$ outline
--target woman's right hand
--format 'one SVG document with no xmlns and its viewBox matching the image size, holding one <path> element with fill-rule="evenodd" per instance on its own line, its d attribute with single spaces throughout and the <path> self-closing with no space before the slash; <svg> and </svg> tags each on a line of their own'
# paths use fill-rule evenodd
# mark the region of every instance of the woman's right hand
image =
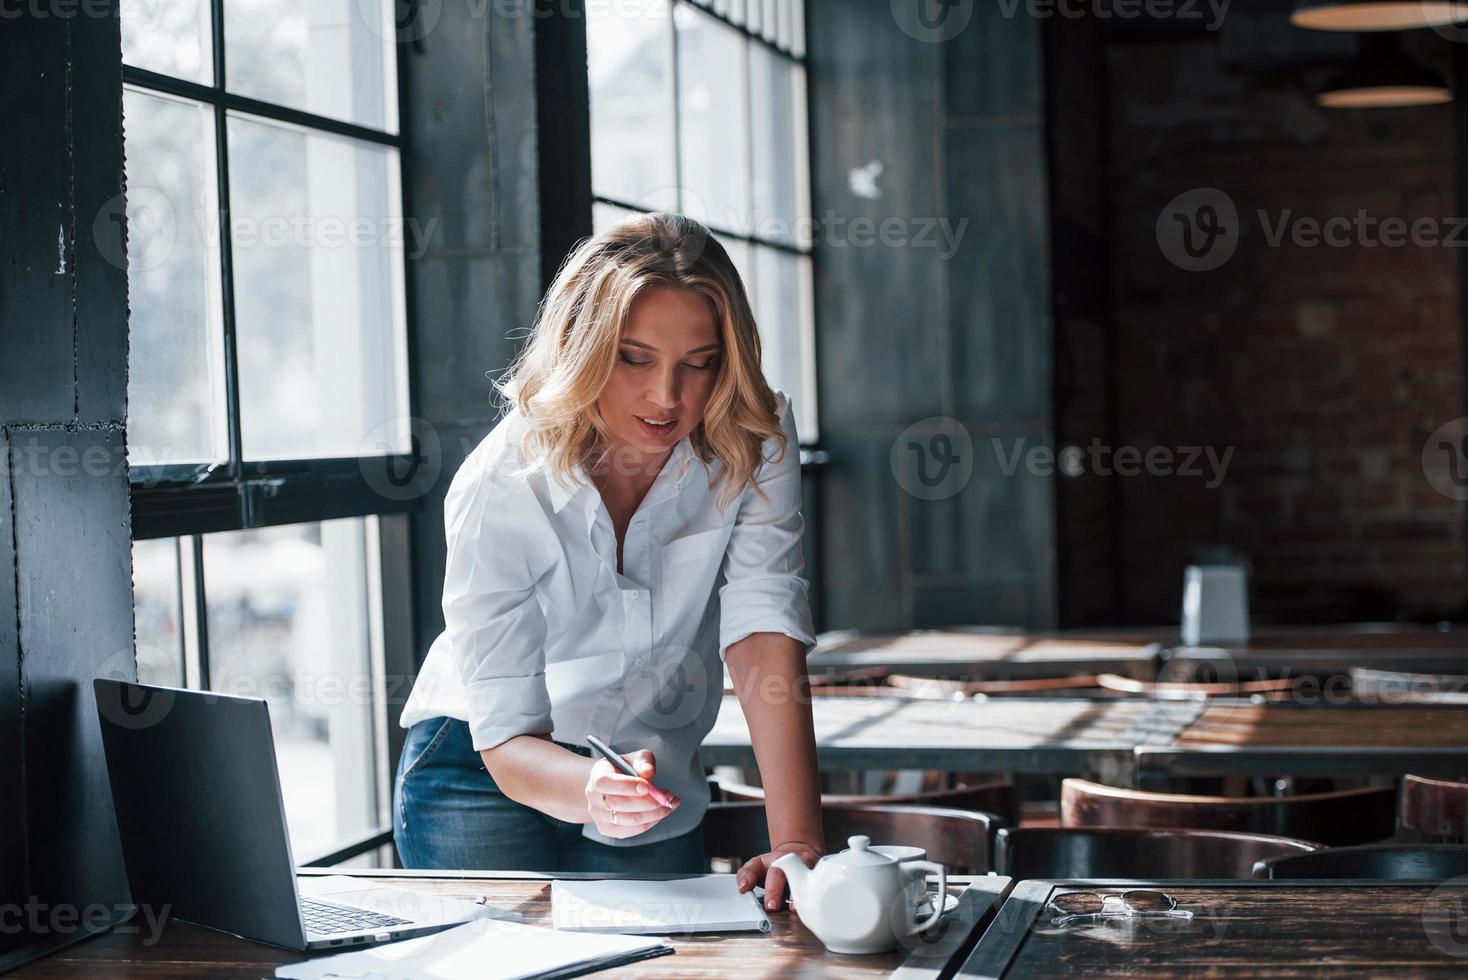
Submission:
<svg viewBox="0 0 1468 980">
<path fill-rule="evenodd" d="M 623 757 L 640 774 L 641 778 L 624 775 L 604 759 L 598 759 L 592 767 L 585 789 L 588 811 L 597 830 L 604 836 L 615 839 L 625 839 L 644 833 L 674 811 L 682 801 L 672 796 L 672 806 L 666 806 L 656 801 L 649 793 L 649 782 L 655 774 L 655 761 L 651 751 L 639 750 Z"/>
</svg>

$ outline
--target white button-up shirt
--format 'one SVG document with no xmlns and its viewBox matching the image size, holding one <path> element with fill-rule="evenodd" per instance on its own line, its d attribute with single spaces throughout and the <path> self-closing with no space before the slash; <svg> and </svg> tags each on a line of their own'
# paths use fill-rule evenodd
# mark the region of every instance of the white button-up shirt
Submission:
<svg viewBox="0 0 1468 980">
<path fill-rule="evenodd" d="M 460 467 L 445 500 L 447 555 L 443 601 L 446 628 L 432 645 L 399 721 L 403 728 L 439 715 L 467 721 L 477 751 L 526 733 L 548 733 L 557 741 L 581 745 L 593 733 L 622 753 L 648 748 L 657 759 L 656 783 L 682 797 L 681 807 L 643 835 L 623 840 L 605 838 L 588 822 L 583 835 L 613 845 L 646 844 L 687 833 L 702 820 L 710 795 L 697 748 L 714 723 L 723 694 L 723 658 L 729 646 L 756 632 L 783 632 L 809 647 L 815 641 L 803 571 L 799 446 L 788 396 L 777 392 L 777 410 L 788 445 L 779 463 L 773 438 L 755 475 L 763 497 L 748 487 L 721 513 L 709 483 L 723 463 L 698 460 L 687 436 L 678 442 L 625 531 L 622 574 L 616 571 L 616 534 L 600 494 L 579 466 L 571 489 L 544 470 L 518 476 L 525 424 L 516 411 L 503 418 Z"/>
</svg>

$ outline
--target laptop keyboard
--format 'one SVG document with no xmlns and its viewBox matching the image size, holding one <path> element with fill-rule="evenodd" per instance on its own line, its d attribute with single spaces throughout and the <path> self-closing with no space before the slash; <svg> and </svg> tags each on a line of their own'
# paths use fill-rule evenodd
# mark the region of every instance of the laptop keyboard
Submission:
<svg viewBox="0 0 1468 980">
<path fill-rule="evenodd" d="M 354 932 L 383 927 L 409 924 L 409 920 L 360 909 L 326 903 L 307 898 L 300 898 L 300 909 L 307 933 L 333 934 Z"/>
</svg>

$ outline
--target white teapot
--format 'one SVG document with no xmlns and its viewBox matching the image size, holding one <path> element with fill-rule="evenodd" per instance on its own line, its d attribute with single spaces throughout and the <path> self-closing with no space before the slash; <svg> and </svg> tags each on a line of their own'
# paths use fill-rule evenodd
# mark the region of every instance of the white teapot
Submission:
<svg viewBox="0 0 1468 980">
<path fill-rule="evenodd" d="M 927 930 L 937 922 L 944 909 L 940 898 L 927 918 L 918 922 L 918 909 L 908 886 L 912 869 L 927 868 L 939 875 L 939 896 L 946 895 L 946 868 L 931 861 L 900 861 L 871 849 L 869 836 L 859 835 L 848 838 L 848 850 L 822 857 L 812 870 L 795 854 L 784 854 L 773 863 L 785 874 L 801 920 L 831 952 L 863 954 L 885 952 L 904 939 Z"/>
</svg>

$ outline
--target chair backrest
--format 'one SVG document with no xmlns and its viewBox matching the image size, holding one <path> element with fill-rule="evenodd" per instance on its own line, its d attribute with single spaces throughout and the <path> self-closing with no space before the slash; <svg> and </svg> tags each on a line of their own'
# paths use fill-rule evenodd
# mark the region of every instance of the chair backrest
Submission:
<svg viewBox="0 0 1468 980">
<path fill-rule="evenodd" d="M 1017 823 L 1017 806 L 1014 786 L 1007 779 L 997 779 L 958 788 L 921 793 L 868 796 L 832 794 L 822 794 L 822 807 L 901 805 L 927 807 L 980 812 L 997 816 L 1005 824 Z M 765 799 L 764 788 L 718 779 L 715 798 L 730 802 L 759 802 Z"/>
<path fill-rule="evenodd" d="M 1099 688 L 1096 675 L 1000 680 L 965 680 L 924 677 L 891 673 L 886 679 L 886 684 L 917 696 L 941 699 L 964 698 L 979 694 L 989 695 L 1054 697 L 1074 694 L 1081 695 L 1095 693 Z"/>
<path fill-rule="evenodd" d="M 1000 828 L 996 837 L 995 872 L 1018 879 L 1037 878 L 1082 878 L 1249 879 L 1257 861 L 1267 858 L 1312 852 L 1322 846 L 1311 841 L 1268 835 L 1206 830 L 1087 828 Z"/>
<path fill-rule="evenodd" d="M 1402 782 L 1400 804 L 1400 825 L 1402 830 L 1423 841 L 1454 844 L 1468 844 L 1468 782 L 1450 781 L 1407 775 Z"/>
<path fill-rule="evenodd" d="M 1113 787 L 1070 777 L 1061 783 L 1061 825 L 1067 827 L 1180 828 L 1236 831 L 1307 839 L 1331 846 L 1359 844 L 1390 838 L 1395 832 L 1396 793 L 1392 787 L 1373 787 L 1281 797 L 1240 798 L 1149 792 Z"/>
<path fill-rule="evenodd" d="M 1254 877 L 1274 879 L 1354 879 L 1416 881 L 1438 881 L 1468 875 L 1468 845 L 1373 845 L 1330 849 L 1298 856 L 1283 856 L 1261 860 L 1254 869 Z"/>
<path fill-rule="evenodd" d="M 1102 689 L 1111 693 L 1133 695 L 1169 700 L 1194 700 L 1212 697 L 1245 697 L 1256 695 L 1272 698 L 1288 696 L 1298 682 L 1296 678 L 1284 678 L 1234 682 L 1149 682 L 1107 673 L 1097 675 L 1097 683 Z"/>
<path fill-rule="evenodd" d="M 900 844 L 925 848 L 929 859 L 943 864 L 954 873 L 986 873 L 990 867 L 989 841 L 995 817 L 990 814 L 930 807 L 890 805 L 857 806 L 823 806 L 822 813 L 827 854 L 846 849 L 849 836 L 867 835 L 874 844 Z M 746 859 L 768 851 L 770 846 L 762 803 L 711 803 L 703 823 L 704 850 L 709 857 Z"/>
</svg>

